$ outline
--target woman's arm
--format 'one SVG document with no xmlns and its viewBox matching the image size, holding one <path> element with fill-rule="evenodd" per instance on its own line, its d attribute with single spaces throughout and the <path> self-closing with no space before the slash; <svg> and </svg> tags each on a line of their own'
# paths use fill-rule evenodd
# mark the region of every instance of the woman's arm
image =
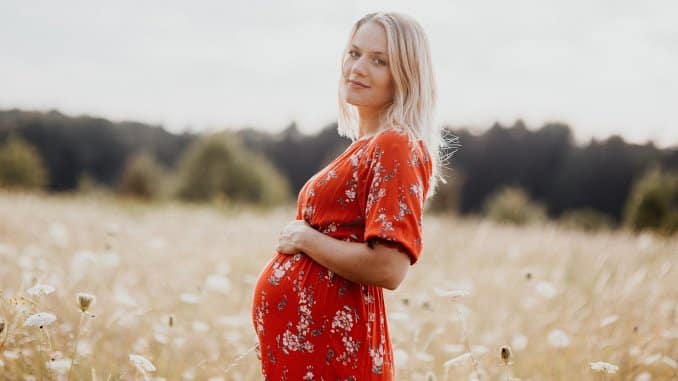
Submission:
<svg viewBox="0 0 678 381">
<path fill-rule="evenodd" d="M 391 290 L 395 290 L 403 280 L 410 265 L 410 260 L 408 256 L 395 248 L 391 248 L 375 242 L 373 250 L 365 243 L 343 241 L 324 234 L 312 228 L 304 220 L 297 220 L 290 223 L 283 231 L 279 241 L 278 251 L 287 254 L 294 254 L 301 252 L 307 255 L 327 269 L 352 282 L 378 286 Z"/>
</svg>

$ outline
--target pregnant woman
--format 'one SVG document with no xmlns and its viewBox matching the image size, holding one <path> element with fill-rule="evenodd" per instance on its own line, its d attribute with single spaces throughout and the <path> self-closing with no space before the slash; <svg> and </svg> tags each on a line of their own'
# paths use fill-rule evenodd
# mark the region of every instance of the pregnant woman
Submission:
<svg viewBox="0 0 678 381">
<path fill-rule="evenodd" d="M 354 141 L 342 154 L 308 180 L 299 193 L 297 217 L 283 228 L 278 239 L 277 252 L 261 272 L 254 289 L 252 311 L 253 324 L 257 335 L 263 378 L 268 381 L 297 380 L 338 381 L 394 380 L 395 371 L 382 289 L 395 290 L 422 252 L 422 214 L 425 200 L 433 194 L 440 165 L 439 151 L 444 144 L 440 130 L 431 123 L 436 94 L 428 41 L 420 25 L 410 17 L 396 13 L 372 13 L 361 18 L 353 27 L 343 56 L 339 93 L 339 133 Z"/>
</svg>

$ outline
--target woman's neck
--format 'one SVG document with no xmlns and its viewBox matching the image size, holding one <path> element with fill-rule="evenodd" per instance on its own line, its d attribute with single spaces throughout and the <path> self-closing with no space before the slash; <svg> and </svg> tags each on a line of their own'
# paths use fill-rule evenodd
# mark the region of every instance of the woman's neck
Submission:
<svg viewBox="0 0 678 381">
<path fill-rule="evenodd" d="M 380 123 L 380 113 L 376 111 L 359 108 L 358 111 L 358 120 L 359 124 L 358 129 L 359 134 L 358 139 L 362 138 L 376 134 L 381 128 Z"/>
</svg>

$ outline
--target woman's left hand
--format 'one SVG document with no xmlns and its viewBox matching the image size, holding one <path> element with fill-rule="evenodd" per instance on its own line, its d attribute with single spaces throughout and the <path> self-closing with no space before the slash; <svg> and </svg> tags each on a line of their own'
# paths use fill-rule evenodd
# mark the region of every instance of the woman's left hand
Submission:
<svg viewBox="0 0 678 381">
<path fill-rule="evenodd" d="M 279 235 L 276 250 L 282 254 L 294 255 L 303 251 L 301 245 L 304 240 L 311 231 L 316 231 L 304 220 L 294 220 L 289 222 L 284 226 Z"/>
</svg>

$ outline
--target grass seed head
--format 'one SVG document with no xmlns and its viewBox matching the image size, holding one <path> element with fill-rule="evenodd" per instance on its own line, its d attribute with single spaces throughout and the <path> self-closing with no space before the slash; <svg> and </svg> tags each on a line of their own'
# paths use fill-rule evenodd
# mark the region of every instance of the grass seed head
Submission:
<svg viewBox="0 0 678 381">
<path fill-rule="evenodd" d="M 89 308 L 95 301 L 95 296 L 87 293 L 82 293 L 82 292 L 77 294 L 78 303 L 80 308 L 82 312 L 86 312 Z"/>
<path fill-rule="evenodd" d="M 511 359 L 511 355 L 512 355 L 510 347 L 507 345 L 503 345 L 505 346 L 501 346 L 501 357 L 504 363 L 504 365 L 505 363 L 507 366 Z"/>
</svg>

